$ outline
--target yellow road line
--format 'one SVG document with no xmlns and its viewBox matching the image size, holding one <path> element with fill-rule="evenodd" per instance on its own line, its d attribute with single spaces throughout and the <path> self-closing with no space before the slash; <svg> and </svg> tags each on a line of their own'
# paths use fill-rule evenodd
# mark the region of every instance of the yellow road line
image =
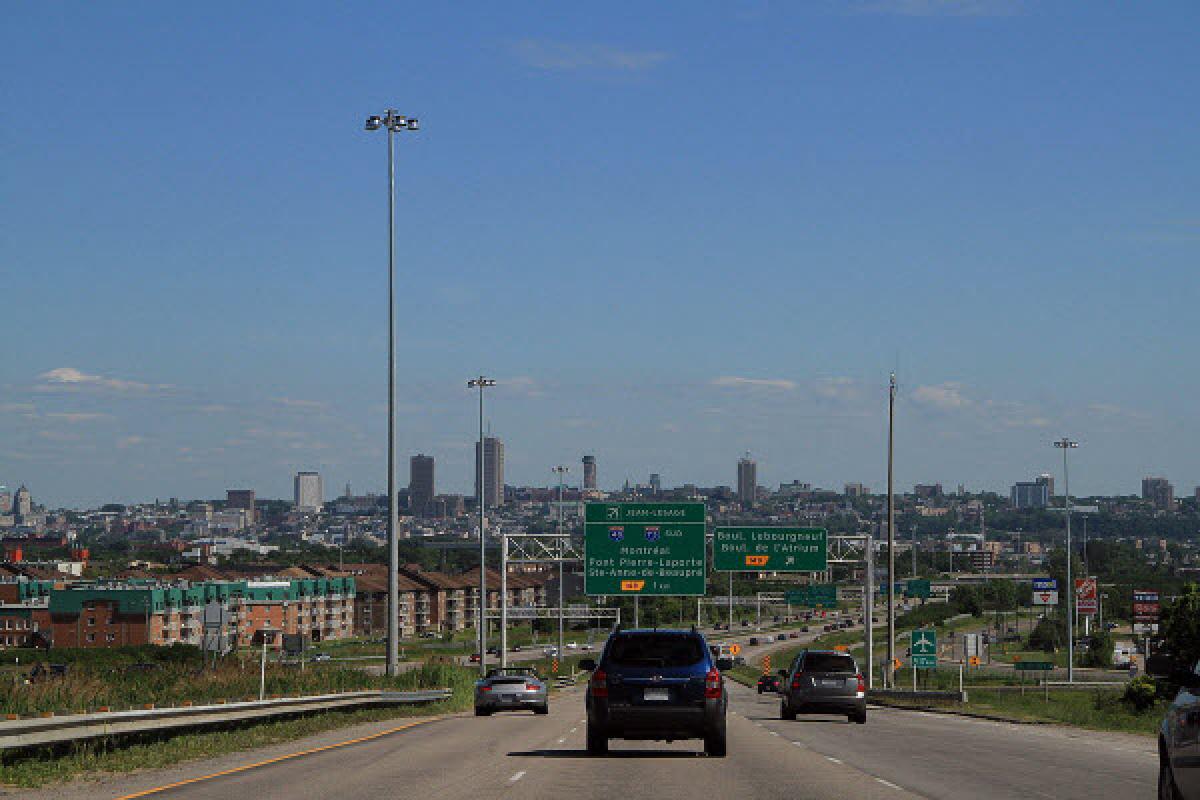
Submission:
<svg viewBox="0 0 1200 800">
<path fill-rule="evenodd" d="M 183 786 L 242 772 L 296 758 L 372 740 L 435 721 L 434 718 L 410 723 L 366 736 L 285 755 L 202 776 L 179 781 L 153 788 L 121 796 L 115 800 L 132 800 Z"/>
</svg>

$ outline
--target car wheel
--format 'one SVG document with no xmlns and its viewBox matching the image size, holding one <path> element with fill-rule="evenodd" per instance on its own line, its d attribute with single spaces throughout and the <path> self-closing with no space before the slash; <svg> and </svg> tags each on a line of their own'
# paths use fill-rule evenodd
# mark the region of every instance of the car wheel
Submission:
<svg viewBox="0 0 1200 800">
<path fill-rule="evenodd" d="M 1159 800 L 1182 800 L 1182 796 L 1177 787 L 1174 780 L 1172 771 L 1166 758 L 1160 757 L 1160 767 L 1158 783 L 1158 796 Z"/>
<path fill-rule="evenodd" d="M 490 715 L 491 711 L 480 707 L 475 707 L 475 716 L 486 716 Z"/>
<path fill-rule="evenodd" d="M 849 721 L 858 724 L 865 724 L 867 721 L 867 714 L 865 710 L 857 712 L 849 716 Z"/>
<path fill-rule="evenodd" d="M 780 718 L 789 721 L 795 721 L 797 715 L 795 711 L 790 708 L 786 701 L 782 701 L 780 708 Z"/>
<path fill-rule="evenodd" d="M 609 740 L 603 733 L 592 726 L 588 724 L 586 735 L 586 745 L 588 753 L 592 755 L 602 755 L 607 754 L 609 747 Z"/>
<path fill-rule="evenodd" d="M 705 752 L 708 756 L 722 758 L 726 757 L 727 751 L 726 727 L 724 717 L 723 716 L 717 727 L 705 734 L 704 741 L 704 746 Z"/>
<path fill-rule="evenodd" d="M 536 714 L 541 715 L 545 715 L 549 712 L 548 705 L 544 704 L 540 706 L 534 708 Z"/>
</svg>

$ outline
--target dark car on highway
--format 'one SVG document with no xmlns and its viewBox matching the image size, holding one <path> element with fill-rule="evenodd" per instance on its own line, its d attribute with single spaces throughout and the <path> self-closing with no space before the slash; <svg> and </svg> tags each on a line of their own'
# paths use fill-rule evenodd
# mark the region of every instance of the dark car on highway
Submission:
<svg viewBox="0 0 1200 800">
<path fill-rule="evenodd" d="M 487 716 L 496 711 L 517 710 L 531 710 L 538 714 L 548 714 L 548 693 L 546 684 L 532 668 L 509 667 L 489 670 L 485 678 L 476 682 L 474 706 L 476 716 Z"/>
<path fill-rule="evenodd" d="M 594 755 L 607 754 L 611 737 L 632 740 L 662 740 L 703 739 L 705 752 L 712 757 L 726 756 L 726 714 L 728 698 L 721 670 L 731 666 L 726 659 L 714 659 L 703 636 L 695 630 L 635 629 L 617 631 L 610 635 L 599 660 L 583 659 L 579 667 L 592 672 L 585 695 L 587 751 Z"/>
<path fill-rule="evenodd" d="M 797 714 L 818 713 L 845 714 L 850 721 L 861 724 L 866 723 L 866 689 L 863 677 L 854 659 L 846 653 L 822 650 L 806 650 L 799 654 L 788 669 L 779 671 L 783 681 L 780 714 L 782 719 L 795 720 Z"/>
<path fill-rule="evenodd" d="M 768 674 L 760 677 L 757 683 L 757 690 L 759 694 L 766 692 L 774 693 L 779 691 L 781 684 L 781 677 L 778 675 L 772 675 Z"/>
<path fill-rule="evenodd" d="M 1159 800 L 1200 800 L 1200 661 L 1194 665 L 1182 664 L 1168 654 L 1152 655 L 1147 661 L 1147 671 L 1150 675 L 1166 679 L 1179 689 L 1161 724 L 1158 739 L 1159 766 L 1158 793 Z"/>
</svg>

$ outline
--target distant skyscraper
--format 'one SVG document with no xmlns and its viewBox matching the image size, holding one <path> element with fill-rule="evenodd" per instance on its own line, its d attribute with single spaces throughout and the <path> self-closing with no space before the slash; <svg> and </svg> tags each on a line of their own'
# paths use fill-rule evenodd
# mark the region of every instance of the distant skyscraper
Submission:
<svg viewBox="0 0 1200 800">
<path fill-rule="evenodd" d="M 1055 497 L 1055 485 L 1053 476 L 1047 473 L 1043 473 L 1037 477 L 1035 482 L 1043 485 L 1046 487 L 1047 497 L 1047 504 L 1049 504 L 1049 499 Z"/>
<path fill-rule="evenodd" d="M 1013 507 L 1017 509 L 1034 508 L 1043 508 L 1048 506 L 1050 502 L 1049 484 L 1040 479 L 1032 482 L 1018 482 L 1011 487 L 1010 500 Z"/>
<path fill-rule="evenodd" d="M 756 463 L 747 456 L 738 461 L 737 472 L 737 494 L 739 502 L 744 506 L 752 506 L 756 500 L 757 479 L 756 474 Z"/>
<path fill-rule="evenodd" d="M 226 508 L 234 508 L 246 510 L 246 517 L 247 525 L 253 526 L 255 523 L 255 491 L 248 489 L 228 489 L 227 493 Z"/>
<path fill-rule="evenodd" d="M 595 456 L 590 455 L 585 455 L 582 460 L 583 466 L 583 482 L 582 487 L 586 490 L 593 490 L 597 489 L 597 469 Z"/>
<path fill-rule="evenodd" d="M 429 505 L 435 497 L 435 465 L 434 458 L 423 454 L 410 457 L 409 508 L 414 515 L 427 515 L 431 513 Z"/>
<path fill-rule="evenodd" d="M 502 441 L 495 437 L 484 437 L 484 448 L 485 488 L 484 498 L 485 506 L 494 507 L 504 503 L 504 447 Z M 480 450 L 479 443 L 475 442 L 476 460 L 475 493 L 479 497 L 479 468 Z"/>
<path fill-rule="evenodd" d="M 853 482 L 844 484 L 844 494 L 848 497 L 861 497 L 866 496 L 869 492 L 868 488 L 859 482 Z"/>
<path fill-rule="evenodd" d="M 12 493 L 4 486 L 0 486 L 0 515 L 7 515 L 12 513 L 13 503 Z"/>
<path fill-rule="evenodd" d="M 12 504 L 12 511 L 15 516 L 18 523 L 23 522 L 32 512 L 32 506 L 31 495 L 28 489 L 23 485 L 19 487 L 14 496 Z"/>
<path fill-rule="evenodd" d="M 1174 510 L 1174 488 L 1165 477 L 1147 477 L 1142 479 L 1142 498 L 1151 501 L 1157 510 Z"/>
<path fill-rule="evenodd" d="M 296 510 L 307 512 L 319 512 L 323 505 L 323 485 L 321 477 L 318 472 L 298 472 L 294 479 L 294 502 Z"/>
<path fill-rule="evenodd" d="M 656 473 L 652 473 L 649 478 L 649 484 L 651 491 L 655 494 L 661 493 L 662 489 L 661 479 L 660 475 Z"/>
</svg>

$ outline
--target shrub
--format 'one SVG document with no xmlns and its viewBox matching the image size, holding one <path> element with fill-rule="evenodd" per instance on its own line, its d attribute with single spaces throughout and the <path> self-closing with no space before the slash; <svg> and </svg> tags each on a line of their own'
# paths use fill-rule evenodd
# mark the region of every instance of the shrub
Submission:
<svg viewBox="0 0 1200 800">
<path fill-rule="evenodd" d="M 1155 680 L 1148 676 L 1139 676 L 1128 683 L 1122 696 L 1122 701 L 1133 710 L 1140 712 L 1145 711 L 1154 706 L 1157 698 L 1157 688 Z"/>
</svg>

